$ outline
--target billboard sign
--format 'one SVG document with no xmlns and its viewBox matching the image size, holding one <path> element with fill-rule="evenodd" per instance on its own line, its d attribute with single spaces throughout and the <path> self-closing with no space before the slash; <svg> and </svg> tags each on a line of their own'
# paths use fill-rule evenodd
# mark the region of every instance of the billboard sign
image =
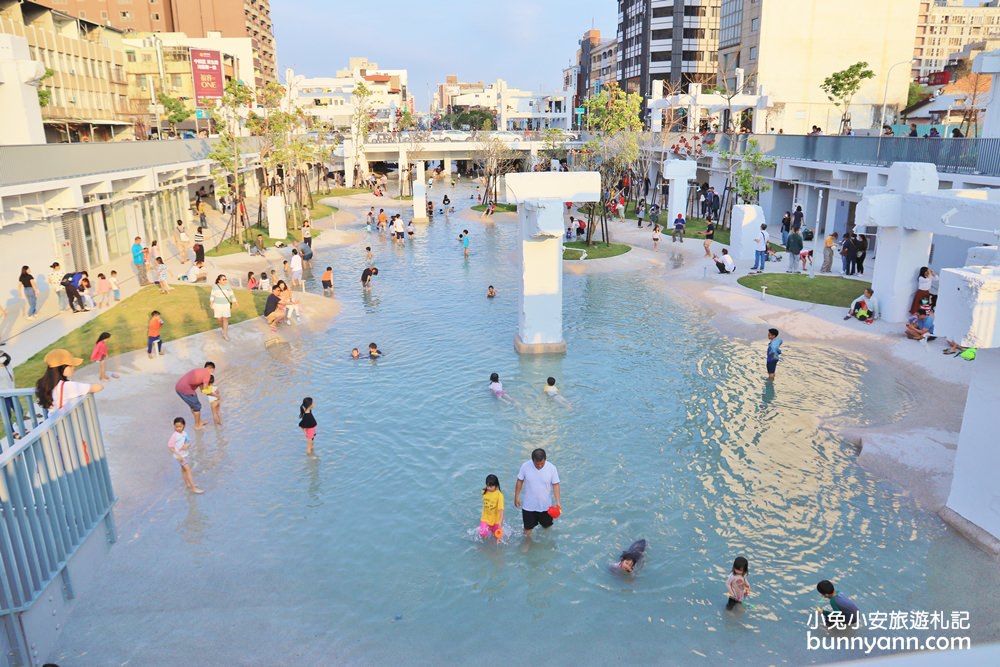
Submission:
<svg viewBox="0 0 1000 667">
<path fill-rule="evenodd" d="M 197 107 L 213 107 L 217 101 L 222 98 L 224 83 L 221 55 L 219 51 L 196 49 L 191 49 L 190 53 L 195 97 Z"/>
</svg>

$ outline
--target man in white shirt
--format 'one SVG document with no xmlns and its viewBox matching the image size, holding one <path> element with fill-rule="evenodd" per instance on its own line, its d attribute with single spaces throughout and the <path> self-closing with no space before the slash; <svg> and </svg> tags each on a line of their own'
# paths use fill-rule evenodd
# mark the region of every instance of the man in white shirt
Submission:
<svg viewBox="0 0 1000 667">
<path fill-rule="evenodd" d="M 763 273 L 767 259 L 767 253 L 769 240 L 769 236 L 766 224 L 762 223 L 759 231 L 754 239 L 755 255 L 755 261 L 750 273 Z"/>
<path fill-rule="evenodd" d="M 297 248 L 293 248 L 290 263 L 291 274 L 290 276 L 292 289 L 302 285 L 302 279 L 303 263 L 302 258 Z"/>
<path fill-rule="evenodd" d="M 556 466 L 547 462 L 545 450 L 537 447 L 531 454 L 531 460 L 523 463 L 518 473 L 514 496 L 514 506 L 522 509 L 522 517 L 525 537 L 530 538 L 532 530 L 539 524 L 546 529 L 552 526 L 553 518 L 548 512 L 550 506 L 561 507 L 560 498 L 560 482 Z M 523 504 L 521 500 L 522 488 L 524 492 Z M 555 503 L 551 502 L 554 495 Z"/>
</svg>

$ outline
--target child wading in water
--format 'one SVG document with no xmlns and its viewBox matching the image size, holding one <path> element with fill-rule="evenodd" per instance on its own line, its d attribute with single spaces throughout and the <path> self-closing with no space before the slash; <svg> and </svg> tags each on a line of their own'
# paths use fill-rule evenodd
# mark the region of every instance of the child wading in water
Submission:
<svg viewBox="0 0 1000 667">
<path fill-rule="evenodd" d="M 211 375 L 209 379 L 209 383 L 201 390 L 206 396 L 212 411 L 213 421 L 215 425 L 222 425 L 221 412 L 220 396 L 217 385 L 215 383 L 215 376 Z"/>
<path fill-rule="evenodd" d="M 639 567 L 647 545 L 646 539 L 640 539 L 633 543 L 622 553 L 618 562 L 611 565 L 612 571 L 632 574 Z"/>
<path fill-rule="evenodd" d="M 482 539 L 492 534 L 498 543 L 503 535 L 502 527 L 504 512 L 504 498 L 500 488 L 498 477 L 490 473 L 486 478 L 482 496 L 483 506 L 479 528 L 479 534 Z"/>
<path fill-rule="evenodd" d="M 185 430 L 186 421 L 182 418 L 178 417 L 173 420 L 174 431 L 168 442 L 168 448 L 180 465 L 181 469 L 182 477 L 187 488 L 192 492 L 196 494 L 201 494 L 205 492 L 196 486 L 193 480 L 189 458 L 189 450 L 191 442 Z"/>
<path fill-rule="evenodd" d="M 498 374 L 495 372 L 491 374 L 489 388 L 497 398 L 504 402 L 514 405 L 518 405 L 516 401 L 504 390 Z"/>
<path fill-rule="evenodd" d="M 779 330 L 771 327 L 768 331 L 768 336 L 769 342 L 766 356 L 767 380 L 773 382 L 775 378 L 775 373 L 777 364 L 780 360 L 782 340 L 778 338 Z"/>
<path fill-rule="evenodd" d="M 748 569 L 748 560 L 744 557 L 737 557 L 734 561 L 732 569 L 726 580 L 726 586 L 729 599 L 726 606 L 726 610 L 732 610 L 736 604 L 740 604 L 750 592 L 750 587 L 747 581 Z"/>
<path fill-rule="evenodd" d="M 299 426 L 303 431 L 305 435 L 307 444 L 306 451 L 307 456 L 313 456 L 314 448 L 314 441 L 317 428 L 317 422 L 312 412 L 314 402 L 311 397 L 305 397 L 300 407 L 300 413 Z"/>
<path fill-rule="evenodd" d="M 553 377 L 548 377 L 543 391 L 548 397 L 566 407 L 571 409 L 571 403 L 561 395 L 556 387 L 556 379 Z"/>
<path fill-rule="evenodd" d="M 112 336 L 109 332 L 102 332 L 99 336 L 92 351 L 91 360 L 99 363 L 99 380 L 106 381 L 109 379 L 106 371 L 106 361 L 108 357 L 108 353 L 106 341 Z"/>
</svg>

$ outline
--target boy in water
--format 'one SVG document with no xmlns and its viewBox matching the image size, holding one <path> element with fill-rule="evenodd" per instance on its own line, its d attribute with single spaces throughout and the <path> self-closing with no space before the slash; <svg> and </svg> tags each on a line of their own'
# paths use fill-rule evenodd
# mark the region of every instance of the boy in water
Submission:
<svg viewBox="0 0 1000 667">
<path fill-rule="evenodd" d="M 778 361 L 780 361 L 782 339 L 778 338 L 779 332 L 775 327 L 768 330 L 768 336 L 769 342 L 766 355 L 767 380 L 773 382 L 775 379 L 775 373 Z"/>
<path fill-rule="evenodd" d="M 383 354 L 378 348 L 376 343 L 372 342 L 369 346 L 369 359 L 376 359 L 382 356 Z"/>
<path fill-rule="evenodd" d="M 351 358 L 354 359 L 360 359 L 360 354 L 359 349 L 355 347 L 355 348 L 352 349 L 351 354 Z"/>
<path fill-rule="evenodd" d="M 825 624 L 829 627 L 834 625 L 839 626 L 846 626 L 855 624 L 858 620 L 860 611 L 856 604 L 846 596 L 841 593 L 837 593 L 833 584 L 828 580 L 822 580 L 817 585 L 817 590 L 821 595 L 829 600 L 833 613 L 821 610 Z M 832 615 L 837 613 L 841 614 L 839 618 Z"/>
<path fill-rule="evenodd" d="M 328 265 L 321 279 L 324 296 L 332 295 L 333 293 L 332 267 Z"/>
<path fill-rule="evenodd" d="M 180 465 L 181 469 L 182 477 L 186 486 L 192 493 L 202 494 L 205 492 L 195 485 L 192 474 L 190 462 L 188 461 L 189 453 L 189 449 L 192 443 L 185 430 L 186 422 L 183 417 L 178 417 L 173 420 L 174 432 L 168 441 L 168 448 Z"/>
<path fill-rule="evenodd" d="M 610 565 L 613 571 L 624 573 L 634 573 L 641 561 L 647 544 L 645 539 L 640 539 L 628 547 L 621 555 L 618 563 Z"/>
<path fill-rule="evenodd" d="M 554 377 L 548 377 L 543 392 L 552 399 L 567 408 L 571 408 L 571 403 L 561 395 L 556 387 L 556 381 Z"/>
</svg>

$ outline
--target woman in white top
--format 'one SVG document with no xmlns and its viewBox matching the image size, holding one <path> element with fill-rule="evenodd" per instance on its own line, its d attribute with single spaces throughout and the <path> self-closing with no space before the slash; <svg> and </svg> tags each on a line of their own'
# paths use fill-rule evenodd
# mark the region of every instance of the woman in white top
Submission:
<svg viewBox="0 0 1000 667">
<path fill-rule="evenodd" d="M 182 264 L 186 263 L 188 256 L 188 252 L 190 244 L 190 239 L 183 220 L 179 219 L 177 221 L 177 238 L 178 252 Z"/>
<path fill-rule="evenodd" d="M 311 222 L 310 224 L 308 209 L 304 209 L 305 214 L 305 218 L 302 224 L 302 228 L 301 230 L 303 243 L 311 247 L 312 238 L 311 235 Z"/>
<path fill-rule="evenodd" d="M 915 314 L 920 308 L 924 300 L 927 300 L 929 305 L 931 285 L 935 276 L 934 272 L 928 267 L 923 266 L 918 273 L 917 288 L 911 307 L 910 313 Z"/>
<path fill-rule="evenodd" d="M 232 307 L 237 305 L 236 298 L 233 289 L 229 286 L 227 276 L 219 274 L 211 291 L 210 301 L 213 309 L 213 314 L 219 321 L 223 334 L 224 340 L 229 341 L 228 330 L 228 325 Z"/>
<path fill-rule="evenodd" d="M 47 368 L 45 373 L 36 384 L 36 399 L 40 406 L 49 411 L 61 411 L 74 399 L 90 393 L 96 393 L 102 390 L 103 386 L 99 384 L 90 384 L 71 381 L 75 368 L 82 363 L 82 359 L 75 357 L 65 349 L 55 349 L 46 354 L 45 361 Z"/>
</svg>

